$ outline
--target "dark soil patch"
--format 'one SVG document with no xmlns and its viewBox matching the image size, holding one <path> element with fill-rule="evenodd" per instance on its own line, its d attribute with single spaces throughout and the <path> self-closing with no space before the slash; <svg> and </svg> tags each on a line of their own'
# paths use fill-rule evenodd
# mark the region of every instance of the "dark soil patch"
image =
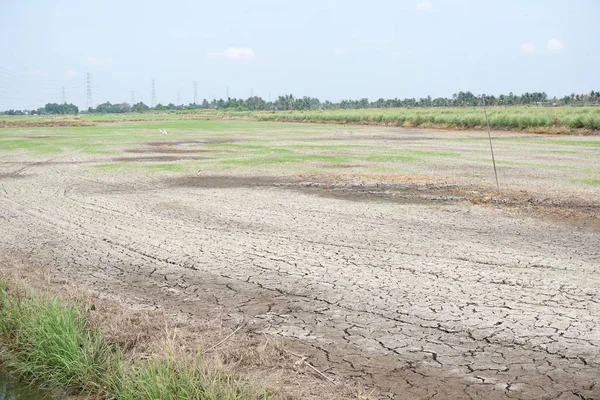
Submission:
<svg viewBox="0 0 600 400">
<path fill-rule="evenodd" d="M 172 148 L 168 148 L 152 149 L 136 149 L 126 150 L 127 153 L 144 154 L 155 154 L 159 153 L 166 154 L 195 154 L 204 152 L 208 152 L 211 150 L 203 149 L 182 149 Z"/>
<path fill-rule="evenodd" d="M 278 187 L 293 184 L 294 181 L 299 182 L 299 179 L 296 179 L 287 177 L 283 178 L 277 177 L 259 177 L 255 176 L 245 177 L 223 176 L 188 176 L 186 177 L 181 177 L 168 180 L 168 185 L 176 187 L 216 188 L 241 188 L 264 187 Z"/>
<path fill-rule="evenodd" d="M 19 173 L 0 173 L 0 180 L 9 179 L 16 179 L 23 178 L 26 176 Z"/>
<path fill-rule="evenodd" d="M 25 138 L 34 139 L 40 139 L 49 138 L 53 136 L 45 135 L 41 135 L 35 136 L 35 135 L 33 136 L 25 136 Z"/>
<path fill-rule="evenodd" d="M 474 205 L 483 205 L 509 209 L 518 213 L 531 216 L 548 217 L 577 225 L 594 229 L 600 228 L 600 203 L 581 199 L 574 199 L 567 201 L 552 199 L 535 198 L 525 193 L 505 193 L 499 194 L 486 189 L 446 184 L 434 183 L 397 182 L 393 183 L 382 182 L 361 184 L 347 183 L 325 179 L 317 181 L 312 177 L 260 177 L 254 176 L 244 177 L 222 176 L 189 176 L 169 180 L 168 185 L 179 187 L 218 188 L 253 188 L 275 187 L 331 198 L 362 202 L 381 201 L 402 204 L 430 204 L 468 202 Z"/>
<path fill-rule="evenodd" d="M 110 161 L 119 162 L 157 162 L 172 161 L 191 160 L 195 160 L 206 159 L 206 157 L 196 156 L 179 156 L 173 155 L 171 156 L 156 156 L 134 157 L 120 157 L 114 158 Z"/>
<path fill-rule="evenodd" d="M 61 165 L 69 165 L 84 164 L 88 164 L 97 163 L 97 160 L 82 160 L 80 161 L 39 161 L 17 162 L 10 162 L 8 161 L 4 162 L 0 162 L 0 164 L 5 165 L 21 165 L 28 166 Z"/>
<path fill-rule="evenodd" d="M 0 121 L 0 128 L 25 127 L 78 127 L 95 126 L 95 124 L 91 122 L 87 121 L 71 120 L 67 120 L 63 121 Z"/>
<path fill-rule="evenodd" d="M 323 168 L 334 169 L 341 168 L 345 169 L 350 168 L 354 168 L 361 167 L 364 165 L 358 164 L 324 164 L 320 166 Z"/>
<path fill-rule="evenodd" d="M 361 202 L 376 201 L 381 201 L 405 204 L 430 204 L 436 202 L 440 202 L 453 203 L 467 200 L 453 186 L 441 186 L 433 184 L 424 184 L 405 183 L 362 185 L 317 184 L 319 183 L 301 186 L 293 189 L 306 193 L 313 194 L 325 197 Z"/>
<path fill-rule="evenodd" d="M 466 199 L 451 192 L 452 187 L 443 187 L 432 185 L 420 185 L 412 183 L 390 184 L 355 185 L 346 184 L 308 181 L 300 177 L 259 177 L 255 176 L 245 177 L 221 176 L 190 176 L 170 180 L 170 185 L 178 187 L 224 188 L 278 187 L 326 197 L 342 199 L 361 202 L 378 200 L 402 203 L 423 203 L 437 200 L 446 201 L 459 201 Z"/>
<path fill-rule="evenodd" d="M 232 143 L 238 141 L 236 140 L 220 138 L 207 138 L 202 140 L 195 140 L 175 141 L 167 142 L 169 141 L 151 142 L 147 143 L 148 145 L 153 146 L 183 146 L 181 147 L 190 146 L 199 146 L 210 143 Z"/>
</svg>

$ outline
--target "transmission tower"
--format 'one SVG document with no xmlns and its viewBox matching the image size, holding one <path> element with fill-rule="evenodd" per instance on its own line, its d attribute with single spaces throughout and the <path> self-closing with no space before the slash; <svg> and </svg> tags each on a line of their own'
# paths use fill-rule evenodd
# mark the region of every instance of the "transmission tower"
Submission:
<svg viewBox="0 0 600 400">
<path fill-rule="evenodd" d="M 93 105 L 92 100 L 92 93 L 91 78 L 91 74 L 87 72 L 86 77 L 86 108 L 88 108 L 92 106 Z"/>
<path fill-rule="evenodd" d="M 155 81 L 156 80 L 152 79 L 151 84 L 152 93 L 151 102 L 151 106 L 153 109 L 156 105 L 156 100 L 155 85 Z"/>
<path fill-rule="evenodd" d="M 193 87 L 194 91 L 194 95 L 193 100 L 194 98 L 194 104 L 198 104 L 198 100 L 197 85 L 197 81 L 194 81 Z"/>
<path fill-rule="evenodd" d="M 253 94 L 253 88 L 251 88 L 250 91 L 250 97 L 253 98 L 254 97 Z"/>
<path fill-rule="evenodd" d="M 130 93 L 131 97 L 131 103 L 130 103 L 132 107 L 135 103 L 135 94 L 133 90 L 132 89 Z"/>
<path fill-rule="evenodd" d="M 229 88 L 230 87 L 226 86 L 226 100 L 230 99 L 229 98 Z"/>
<path fill-rule="evenodd" d="M 177 104 L 176 104 L 177 106 L 181 105 L 180 97 L 180 93 L 178 91 L 177 96 Z"/>
<path fill-rule="evenodd" d="M 62 103 L 65 104 L 67 103 L 66 96 L 65 88 L 64 85 L 61 89 L 62 99 Z"/>
</svg>

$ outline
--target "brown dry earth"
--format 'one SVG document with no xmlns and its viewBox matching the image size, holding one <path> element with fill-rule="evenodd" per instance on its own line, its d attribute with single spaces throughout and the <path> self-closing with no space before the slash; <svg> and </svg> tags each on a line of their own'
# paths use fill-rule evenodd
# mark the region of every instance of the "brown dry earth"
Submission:
<svg viewBox="0 0 600 400">
<path fill-rule="evenodd" d="M 531 174 L 511 183 L 512 190 L 495 199 L 477 180 L 467 185 L 440 183 L 448 171 L 423 169 L 419 179 L 333 174 L 257 177 L 246 174 L 175 176 L 112 176 L 86 173 L 81 166 L 90 159 L 74 155 L 51 165 L 36 164 L 18 176 L 6 173 L 0 177 L 0 254 L 5 267 L 18 268 L 20 264 L 45 265 L 93 290 L 116 296 L 135 307 L 155 308 L 197 319 L 223 315 L 224 323 L 234 328 L 246 322 L 242 331 L 250 335 L 263 334 L 286 338 L 292 351 L 308 355 L 308 360 L 334 380 L 376 389 L 374 397 L 397 399 L 600 399 L 600 222 L 597 189 L 561 197 L 559 188 L 534 198 L 517 190 L 533 186 L 542 191 L 547 178 Z M 140 149 L 139 158 L 151 157 Z"/>
</svg>

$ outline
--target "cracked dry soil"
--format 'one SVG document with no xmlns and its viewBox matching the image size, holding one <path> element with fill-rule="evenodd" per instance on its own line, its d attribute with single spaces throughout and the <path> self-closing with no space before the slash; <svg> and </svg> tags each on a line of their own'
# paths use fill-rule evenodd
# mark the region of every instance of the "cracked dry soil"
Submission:
<svg viewBox="0 0 600 400">
<path fill-rule="evenodd" d="M 81 173 L 77 165 L 49 164 L 20 179 L 4 178 L 0 195 L 0 262 L 15 269 L 21 263 L 44 265 L 93 289 L 192 318 L 206 318 L 222 312 L 225 323 L 233 327 L 246 320 L 246 333 L 282 336 L 294 350 L 308 355 L 310 362 L 338 381 L 351 381 L 376 390 L 375 397 L 401 399 L 600 399 L 600 237 L 597 219 L 586 225 L 508 210 L 496 205 L 475 205 L 457 196 L 427 197 L 406 196 L 399 202 L 372 200 L 364 192 L 358 197 L 333 196 L 320 186 L 301 184 L 302 179 L 254 180 L 241 177 L 208 177 L 151 179 L 143 176 L 93 177 Z"/>
</svg>

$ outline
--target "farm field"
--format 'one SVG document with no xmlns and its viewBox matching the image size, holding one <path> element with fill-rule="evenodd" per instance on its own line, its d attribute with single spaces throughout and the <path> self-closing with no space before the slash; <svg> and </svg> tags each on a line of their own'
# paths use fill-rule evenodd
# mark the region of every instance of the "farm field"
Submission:
<svg viewBox="0 0 600 400">
<path fill-rule="evenodd" d="M 600 397 L 600 198 L 600 136 L 565 136 L 504 132 L 492 133 L 501 193 L 497 193 L 487 133 L 474 131 L 455 132 L 376 126 L 266 122 L 247 120 L 201 120 L 170 114 L 161 120 L 148 118 L 87 116 L 80 121 L 96 121 L 94 126 L 11 126 L 0 129 L 0 273 L 29 273 L 33 269 L 47 271 L 57 292 L 66 281 L 103 294 L 133 309 L 158 309 L 187 320 L 221 319 L 223 325 L 243 335 L 281 339 L 293 353 L 302 355 L 336 384 L 346 382 L 364 387 L 375 398 L 415 399 L 512 398 L 582 399 Z M 323 398 L 324 393 L 304 392 L 303 397 Z"/>
<path fill-rule="evenodd" d="M 201 119 L 234 119 L 263 121 L 328 123 L 431 128 L 454 129 L 485 129 L 486 121 L 483 107 L 440 107 L 430 108 L 420 107 L 418 108 L 382 108 L 288 111 L 240 111 L 204 109 L 117 114 L 84 114 L 78 117 L 68 116 L 61 117 L 45 116 L 0 116 L 0 127 L 28 124 L 46 124 L 81 125 L 115 121 L 175 121 Z M 495 130 L 515 130 L 533 133 L 565 134 L 578 133 L 588 134 L 600 131 L 600 107 L 547 107 L 523 106 L 501 107 L 487 107 L 490 127 Z"/>
</svg>

